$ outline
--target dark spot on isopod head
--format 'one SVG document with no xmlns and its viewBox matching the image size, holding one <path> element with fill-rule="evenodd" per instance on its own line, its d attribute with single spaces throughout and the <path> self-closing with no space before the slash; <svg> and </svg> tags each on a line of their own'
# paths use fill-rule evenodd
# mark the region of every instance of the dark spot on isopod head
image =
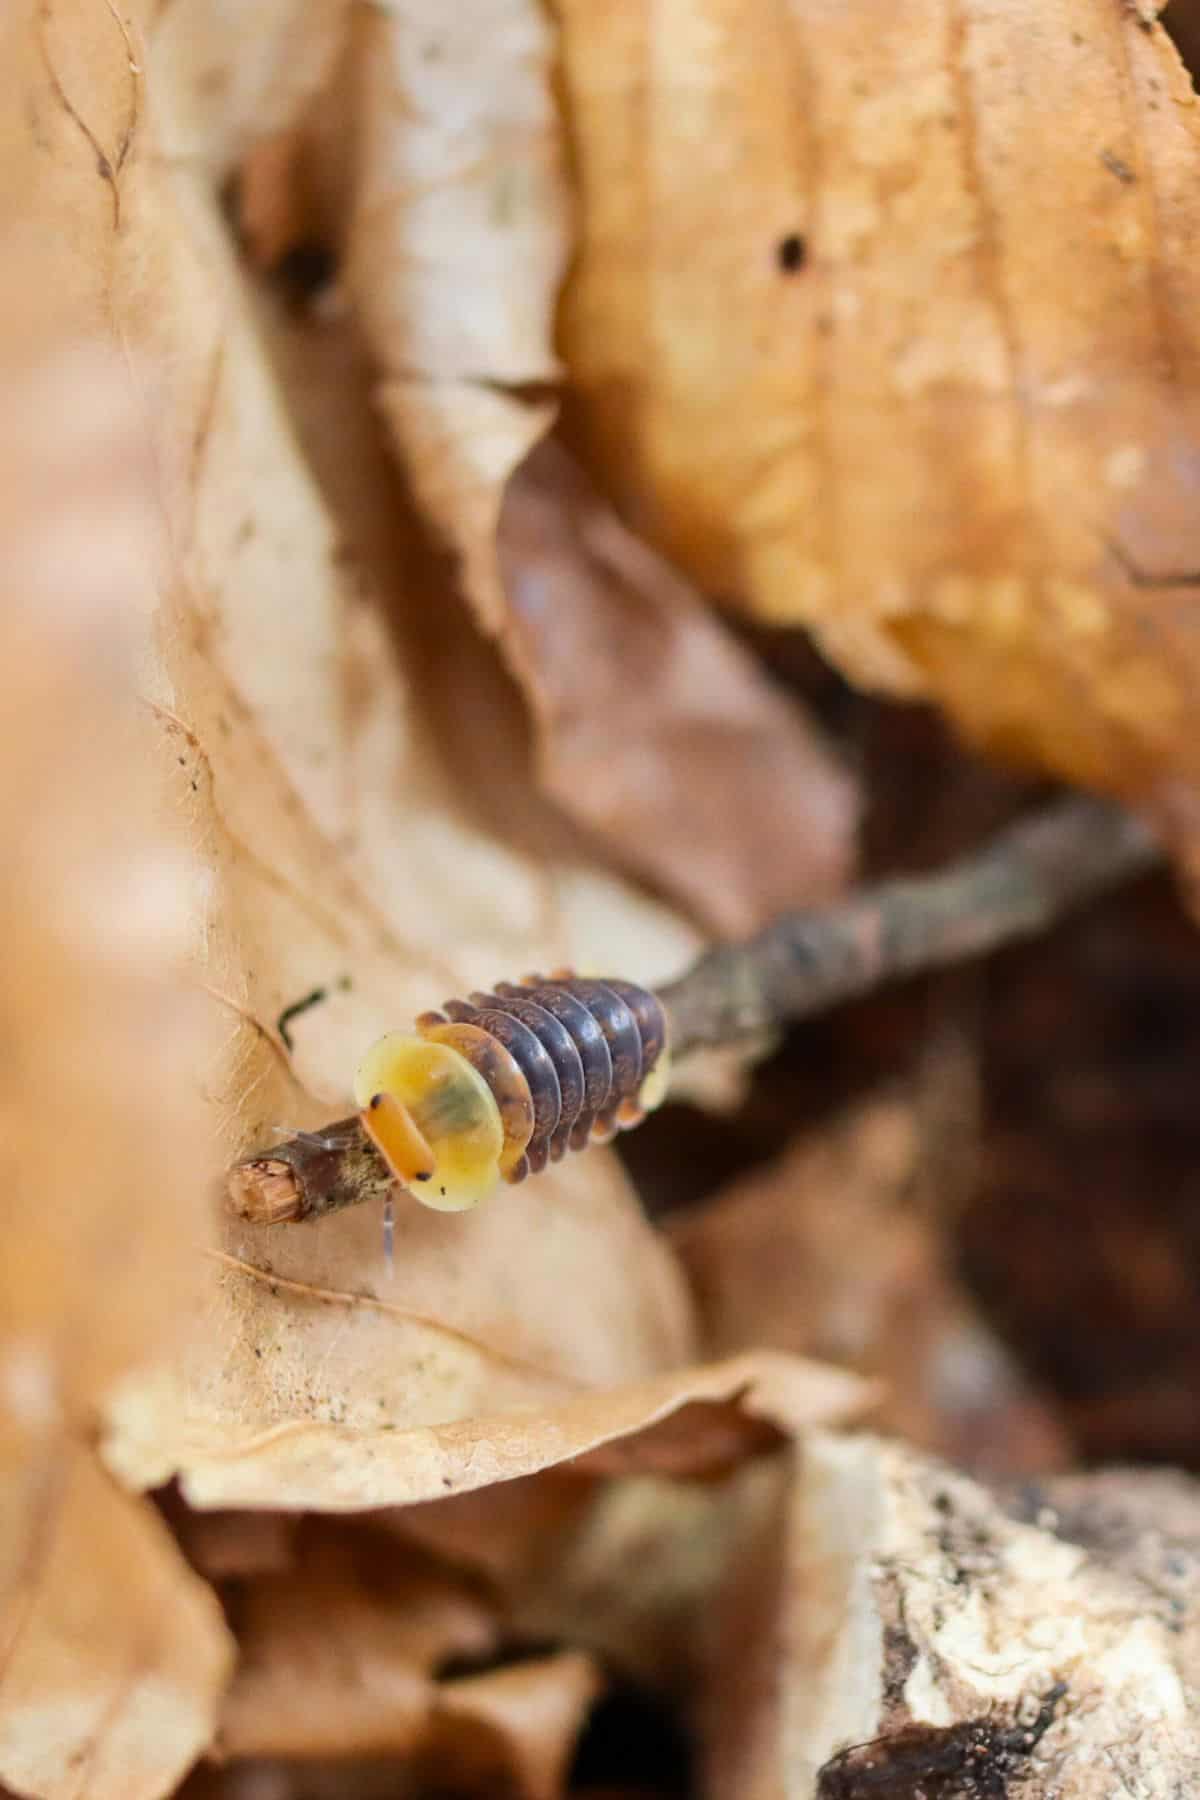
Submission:
<svg viewBox="0 0 1200 1800">
<path fill-rule="evenodd" d="M 384 1098 L 382 1092 L 373 1095 L 369 1102 L 369 1110 L 373 1111 L 378 1109 L 382 1103 Z"/>
<path fill-rule="evenodd" d="M 807 246 L 804 238 L 800 233 L 792 232 L 780 239 L 776 247 L 776 262 L 781 271 L 789 274 L 798 272 L 804 268 L 807 258 Z"/>
<path fill-rule="evenodd" d="M 415 1179 L 421 1182 L 429 1181 L 432 1177 L 433 1171 L 429 1170 L 415 1171 Z"/>
</svg>

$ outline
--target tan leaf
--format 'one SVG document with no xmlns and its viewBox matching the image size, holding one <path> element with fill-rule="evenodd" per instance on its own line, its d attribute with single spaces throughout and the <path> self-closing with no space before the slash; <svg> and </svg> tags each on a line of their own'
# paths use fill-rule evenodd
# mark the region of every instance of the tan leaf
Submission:
<svg viewBox="0 0 1200 1800">
<path fill-rule="evenodd" d="M 239 1403 L 255 1397 L 252 1381 L 246 1377 L 209 1422 L 187 1412 L 183 1395 L 168 1378 L 157 1390 L 142 1382 L 120 1409 L 105 1452 L 112 1467 L 130 1484 L 155 1485 L 177 1472 L 189 1503 L 203 1507 L 282 1507 L 348 1512 L 417 1503 L 523 1476 L 586 1456 L 585 1472 L 622 1473 L 647 1469 L 677 1474 L 717 1470 L 784 1434 L 860 1415 L 878 1399 L 875 1387 L 835 1368 L 765 1351 L 669 1371 L 623 1385 L 584 1386 L 550 1370 L 489 1371 L 487 1345 L 478 1346 L 491 1394 L 507 1404 L 491 1413 L 449 1399 L 425 1422 L 367 1427 L 342 1418 L 305 1417 L 315 1401 L 351 1414 L 356 1405 L 369 1412 L 369 1391 L 392 1377 L 383 1355 L 371 1364 L 369 1389 L 361 1376 L 342 1391 L 298 1393 L 290 1415 L 255 1433 L 239 1422 Z M 293 1352 L 301 1369 L 329 1379 L 319 1357 Z M 432 1342 L 419 1362 L 393 1361 L 396 1368 L 437 1369 Z M 284 1393 L 295 1392 L 302 1376 L 286 1375 L 272 1377 Z M 432 1322 L 430 1339 L 446 1332 Z"/>
<path fill-rule="evenodd" d="M 681 1479 L 646 1473 L 584 1481 L 576 1467 L 552 1469 L 540 1475 L 390 1512 L 380 1521 L 405 1542 L 433 1553 L 451 1567 L 486 1578 L 490 1590 L 501 1597 L 506 1625 L 522 1639 L 584 1646 L 621 1677 L 690 1704 L 707 1658 L 714 1601 L 751 1546 L 767 1515 L 775 1517 L 786 1452 L 761 1455 L 721 1479 Z"/>
<path fill-rule="evenodd" d="M 705 1669 L 715 1600 L 744 1556 L 780 1482 L 780 1456 L 763 1456 L 721 1481 L 670 1480 L 648 1475 L 604 1482 L 583 1495 L 572 1519 L 561 1518 L 557 1531 L 530 1538 L 527 1561 L 506 1589 L 506 1616 L 524 1635 L 583 1646 L 602 1656 L 607 1667 L 690 1708 Z M 427 1532 L 430 1524 L 419 1517 L 459 1503 L 451 1501 L 397 1515 L 397 1522 Z M 481 1509 L 503 1490 L 489 1490 L 478 1497 Z"/>
<path fill-rule="evenodd" d="M 213 1591 L 186 1568 L 167 1530 L 149 1504 L 119 1493 L 86 1449 L 64 1451 L 44 1492 L 37 1528 L 28 1546 L 25 1581 L 5 1602 L 0 1687 L 0 1774 L 19 1792 L 47 1800 L 152 1800 L 169 1793 L 212 1739 L 219 1698 L 230 1672 L 232 1645 Z"/>
<path fill-rule="evenodd" d="M 252 145 L 278 138 L 292 127 L 334 75 L 354 11 L 348 0 L 254 0 L 252 19 L 208 0 L 170 0 L 169 6 L 138 8 L 138 24 L 146 33 L 153 95 L 169 92 L 174 152 L 205 168 L 206 178 L 216 183 L 228 176 Z"/>
<path fill-rule="evenodd" d="M 530 1660 L 469 1675 L 446 1676 L 446 1668 L 491 1660 L 500 1649 L 499 1621 L 481 1595 L 455 1576 L 376 1533 L 338 1529 L 313 1521 L 299 1533 L 297 1566 L 231 1586 L 226 1600 L 239 1637 L 240 1662 L 222 1711 L 216 1750 L 224 1758 L 284 1758 L 318 1762 L 389 1761 L 406 1765 L 419 1787 L 468 1792 L 503 1790 L 538 1800 L 555 1795 L 586 1710 L 602 1684 L 591 1659 L 578 1653 Z"/>
<path fill-rule="evenodd" d="M 216 1750 L 225 1757 L 284 1756 L 311 1758 L 411 1756 L 425 1744 L 434 1726 L 437 1666 L 448 1658 L 478 1658 L 495 1649 L 498 1633 L 486 1607 L 445 1577 L 396 1556 L 371 1556 L 370 1540 L 340 1540 L 325 1533 L 302 1544 L 303 1569 L 258 1577 L 236 1588 L 229 1599 L 240 1648 L 238 1669 L 222 1710 Z"/>
<path fill-rule="evenodd" d="M 628 532 L 557 443 L 537 447 L 509 484 L 500 525 L 500 565 L 507 602 L 504 642 L 531 704 L 539 734 L 539 767 L 546 790 L 612 847 L 618 860 L 681 901 L 711 929 L 730 935 L 747 934 L 784 907 L 827 896 L 843 885 L 852 866 L 857 807 L 854 787 L 808 723 L 709 614 L 687 582 Z"/>
<path fill-rule="evenodd" d="M 181 813 L 214 878 L 191 919 L 194 971 L 223 1033 L 216 1057 L 198 1071 L 213 1137 L 226 1156 L 343 1107 L 352 1064 L 371 1038 L 457 987 L 580 956 L 651 976 L 696 940 L 670 916 L 562 853 L 532 792 L 503 677 L 446 603 L 433 611 L 390 527 L 396 494 L 338 325 L 288 322 L 265 305 L 252 331 L 243 286 L 203 171 L 173 155 L 172 92 L 158 89 L 154 118 L 165 149 L 152 155 L 146 121 L 116 180 L 122 215 L 134 223 L 114 239 L 112 182 L 79 187 L 79 160 L 90 155 L 35 57 L 32 90 L 56 133 L 43 188 L 65 274 L 59 285 L 62 323 L 115 308 L 122 336 L 156 368 L 162 393 L 147 420 L 168 537 L 162 661 L 146 675 Z M 687 1296 L 669 1252 L 649 1229 L 610 1156 L 596 1151 L 458 1220 L 401 1207 L 395 1281 L 386 1279 L 377 1220 L 360 1213 L 274 1233 L 225 1224 L 219 1251 L 203 1262 L 195 1331 L 183 1365 L 130 1383 L 112 1407 L 111 1466 L 138 1486 L 180 1470 L 194 1499 L 254 1487 L 258 1504 L 289 1504 L 302 1487 L 314 1505 L 354 1509 L 514 1475 L 578 1454 L 698 1397 L 724 1401 L 744 1385 L 796 1386 L 819 1417 L 857 1401 L 858 1388 L 803 1370 L 688 1372 L 693 1342 Z M 127 90 L 97 88 L 89 129 L 106 141 L 120 137 Z M 317 988 L 326 998 L 297 1024 L 294 1062 L 273 1025 L 285 1006 Z M 488 782 L 463 766 L 469 719 L 485 726 Z M 503 835 L 485 823 L 489 784 L 525 825 Z M 280 404 L 304 392 L 294 415 L 316 460 L 302 460 Z"/>
<path fill-rule="evenodd" d="M 147 653 L 147 572 L 157 544 L 153 507 L 123 378 L 108 358 L 92 351 L 42 359 L 43 336 L 15 298 L 47 279 L 46 265 L 9 243 L 12 285 L 0 317 L 5 407 L 0 429 L 0 693 L 4 725 L 0 810 L 5 852 L 0 878 L 3 1170 L 0 1192 L 0 1724 L 0 1779 L 41 1796 L 153 1796 L 166 1792 L 208 1741 L 231 1650 L 214 1596 L 188 1572 L 152 1507 L 116 1493 L 86 1447 L 113 1382 L 175 1341 L 214 1162 L 194 1079 L 212 1046 L 203 1011 L 181 985 L 182 958 L 201 873 L 164 821 L 146 721 L 134 714 L 136 670 Z"/>
<path fill-rule="evenodd" d="M 729 1355 L 752 1344 L 829 1359 L 885 1383 L 878 1426 L 984 1473 L 1042 1471 L 1067 1461 L 1069 1446 L 1048 1405 L 1038 1398 L 957 1281 L 938 1217 L 924 1201 L 930 1176 L 937 1180 L 940 1207 L 953 1212 L 952 1184 L 941 1162 L 944 1146 L 922 1113 L 918 1095 L 898 1090 L 864 1103 L 820 1132 L 801 1137 L 778 1161 L 733 1183 L 704 1208 L 682 1214 L 669 1232 L 693 1280 L 709 1354 Z"/>
<path fill-rule="evenodd" d="M 490 632 L 500 630 L 504 610 L 495 567 L 495 538 L 504 484 L 553 419 L 554 405 L 522 392 L 555 381 L 560 369 L 551 343 L 554 308 L 568 250 L 564 156 L 551 88 L 552 39 L 549 24 L 532 0 L 475 0 L 448 10 L 420 0 L 369 13 L 356 37 L 353 110 L 358 146 L 347 248 L 347 285 L 380 370 L 378 396 L 415 490 L 430 520 L 463 556 L 465 589 Z"/>
<path fill-rule="evenodd" d="M 512 1792 L 522 1800 L 556 1800 L 564 1791 L 571 1756 L 587 1712 L 604 1685 L 598 1669 L 589 1657 L 578 1652 L 563 1652 L 443 1683 L 438 1691 L 434 1736 L 425 1760 L 438 1775 L 458 1780 L 461 1792 Z"/>
<path fill-rule="evenodd" d="M 1136 8 L 1094 0 L 872 6 L 683 0 L 667 33 L 644 0 L 603 8 L 567 0 L 560 6 L 567 105 L 581 196 L 580 246 L 563 315 L 563 343 L 587 446 L 629 514 L 703 581 L 769 620 L 807 624 L 853 680 L 935 697 L 978 742 L 1179 812 L 1195 838 L 1197 651 L 1191 621 L 1200 562 L 1200 334 L 1194 302 L 1200 234 L 1200 110 L 1169 38 Z"/>
<path fill-rule="evenodd" d="M 539 733 L 538 775 L 546 793 L 611 848 L 616 859 L 723 933 L 747 931 L 778 906 L 837 888 L 851 865 L 857 805 L 852 787 L 796 706 L 777 694 L 671 569 L 632 538 L 561 452 L 547 445 L 527 456 L 551 417 L 525 390 L 554 376 L 549 302 L 562 258 L 555 119 L 545 116 L 539 31 L 510 0 L 495 13 L 487 54 L 481 57 L 477 18 L 449 32 L 418 8 L 366 18 L 337 80 L 312 110 L 305 128 L 264 138 L 242 165 L 241 221 L 258 258 L 268 263 L 307 236 L 346 243 L 345 287 L 375 357 L 378 387 L 411 480 L 437 530 L 461 555 L 465 591 L 520 683 Z M 340 204 L 319 200 L 332 186 Z M 345 143 L 358 146 L 346 168 Z"/>
</svg>

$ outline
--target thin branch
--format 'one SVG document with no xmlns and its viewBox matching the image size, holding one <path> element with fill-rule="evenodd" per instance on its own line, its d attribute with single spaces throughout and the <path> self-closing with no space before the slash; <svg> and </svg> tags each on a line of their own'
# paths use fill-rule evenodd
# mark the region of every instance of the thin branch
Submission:
<svg viewBox="0 0 1200 1800">
<path fill-rule="evenodd" d="M 895 979 L 985 954 L 1007 943 L 1040 934 L 1072 910 L 1153 867 L 1161 853 L 1148 829 L 1136 817 L 1098 800 L 1072 796 L 1004 830 L 980 852 L 929 876 L 888 881 L 823 910 L 783 914 L 747 943 L 711 950 L 659 994 L 670 1016 L 674 1053 L 722 1044 L 813 1015 Z"/>
<path fill-rule="evenodd" d="M 357 1115 L 324 1126 L 319 1134 L 300 1133 L 273 1148 L 269 1153 L 244 1160 L 233 1167 L 226 1181 L 230 1206 L 239 1216 L 256 1223 L 276 1223 L 312 1220 L 352 1205 L 385 1198 L 394 1185 L 391 1172 L 359 1124 Z"/>
<path fill-rule="evenodd" d="M 1072 796 L 1008 828 L 978 853 L 930 876 L 889 881 L 824 909 L 783 914 L 748 942 L 711 950 L 658 994 L 669 1016 L 673 1054 L 734 1042 L 808 1017 L 900 977 L 972 958 L 1048 929 L 1070 911 L 1154 867 L 1162 855 L 1149 830 L 1131 815 L 1096 799 Z M 393 1178 L 354 1117 L 331 1124 L 318 1135 L 302 1134 L 235 1166 L 227 1180 L 231 1205 L 243 1218 L 269 1223 L 310 1219 L 387 1195 Z"/>
</svg>

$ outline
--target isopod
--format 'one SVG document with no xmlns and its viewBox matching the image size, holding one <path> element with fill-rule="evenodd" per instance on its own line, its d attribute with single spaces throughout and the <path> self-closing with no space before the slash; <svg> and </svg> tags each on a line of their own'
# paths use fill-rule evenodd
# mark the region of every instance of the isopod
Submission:
<svg viewBox="0 0 1200 1800">
<path fill-rule="evenodd" d="M 442 1010 L 421 1014 L 414 1033 L 389 1032 L 369 1049 L 356 1070 L 355 1091 L 361 1123 L 397 1180 L 428 1206 L 449 1212 L 473 1207 L 503 1181 L 515 1184 L 565 1155 L 637 1124 L 664 1098 L 669 1070 L 665 1011 L 654 993 L 625 980 L 587 978 L 563 971 L 546 979 L 536 975 L 444 1003 Z"/>
</svg>

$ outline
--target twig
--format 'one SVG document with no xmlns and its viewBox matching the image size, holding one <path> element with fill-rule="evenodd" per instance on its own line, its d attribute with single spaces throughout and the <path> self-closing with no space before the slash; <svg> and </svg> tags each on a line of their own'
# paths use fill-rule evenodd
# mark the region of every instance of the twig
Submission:
<svg viewBox="0 0 1200 1800">
<path fill-rule="evenodd" d="M 226 1181 L 231 1208 L 242 1217 L 257 1223 L 276 1223 L 314 1219 L 349 1206 L 385 1198 L 394 1185 L 391 1172 L 359 1124 L 357 1115 L 324 1126 L 319 1134 L 299 1133 L 266 1153 L 235 1164 Z"/>
<path fill-rule="evenodd" d="M 1004 830 L 980 852 L 930 876 L 889 881 L 824 910 L 782 914 L 753 939 L 709 952 L 658 994 L 670 1014 L 674 1054 L 731 1041 L 807 1017 L 900 977 L 971 958 L 1043 931 L 1073 909 L 1154 866 L 1161 853 L 1147 828 L 1131 815 L 1098 800 L 1072 796 Z"/>
<path fill-rule="evenodd" d="M 813 1015 L 899 977 L 974 957 L 1045 930 L 1071 910 L 1153 867 L 1162 855 L 1149 830 L 1131 815 L 1095 799 L 1073 796 L 1001 832 L 984 850 L 931 876 L 889 881 L 825 909 L 782 914 L 751 941 L 710 951 L 659 993 L 669 1018 L 675 1056 L 706 1046 L 729 1044 Z M 326 1126 L 319 1135 L 299 1134 L 268 1153 L 236 1164 L 228 1179 L 229 1200 L 240 1216 L 260 1222 L 302 1221 L 387 1195 L 393 1177 L 354 1117 Z"/>
</svg>

